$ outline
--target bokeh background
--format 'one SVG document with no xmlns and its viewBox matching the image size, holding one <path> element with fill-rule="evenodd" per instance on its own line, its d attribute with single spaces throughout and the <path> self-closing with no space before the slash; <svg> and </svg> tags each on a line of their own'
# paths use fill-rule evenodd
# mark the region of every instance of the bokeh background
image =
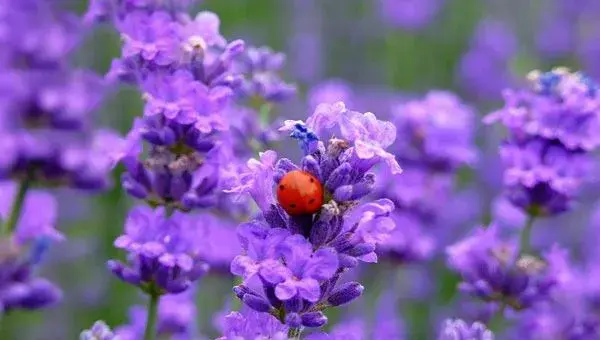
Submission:
<svg viewBox="0 0 600 340">
<path fill-rule="evenodd" d="M 432 89 L 450 89 L 477 108 L 480 117 L 501 104 L 501 89 L 521 83 L 528 71 L 561 65 L 583 70 L 593 77 L 600 76 L 600 1 L 591 0 L 303 0 L 206 0 L 196 8 L 214 11 L 220 16 L 222 33 L 229 38 L 242 38 L 255 45 L 267 45 L 288 55 L 285 79 L 297 83 L 300 89 L 298 98 L 274 110 L 274 117 L 299 118 L 306 116 L 310 106 L 306 97 L 314 87 L 332 79 L 343 80 L 353 93 L 352 101 L 362 109 L 385 115 L 390 103 L 399 102 Z M 60 204 L 60 229 L 68 236 L 68 241 L 55 246 L 42 271 L 64 289 L 65 299 L 60 306 L 37 312 L 14 312 L 4 317 L 0 331 L 0 339 L 39 340 L 76 339 L 80 331 L 100 318 L 114 326 L 127 322 L 129 307 L 141 301 L 138 291 L 111 276 L 106 269 L 106 259 L 123 257 L 112 245 L 113 239 L 121 233 L 124 217 L 132 202 L 118 186 L 119 170 L 114 174 L 115 186 L 109 192 L 93 198 L 70 191 L 57 192 Z M 454 314 L 456 277 L 443 267 L 443 252 L 426 265 L 401 268 L 384 263 L 364 271 L 366 294 L 350 310 L 371 317 L 380 293 L 391 284 L 399 297 L 397 306 L 410 339 L 431 339 L 437 319 Z M 483 151 L 476 169 L 462 170 L 457 179 L 460 184 L 457 202 L 448 207 L 448 219 L 459 219 L 464 230 L 486 221 L 493 210 L 493 199 L 499 192 L 501 181 L 496 150 L 501 133 L 478 122 L 477 139 Z M 593 187 L 588 190 L 577 210 L 552 221 L 551 225 L 537 228 L 533 243 L 550 242 L 542 229 L 552 230 L 552 238 L 569 247 L 576 256 L 589 231 L 596 195 Z M 210 275 L 201 281 L 198 290 L 199 327 L 202 333 L 214 338 L 213 315 L 232 299 L 231 289 L 233 278 L 220 275 Z M 119 55 L 120 41 L 113 29 L 107 26 L 92 32 L 77 56 L 77 62 L 105 74 L 112 59 Z M 133 88 L 123 88 L 113 93 L 103 108 L 99 123 L 126 133 L 134 117 L 141 114 L 141 97 Z M 82 14 L 87 5 L 86 1 L 72 1 L 73 8 Z M 347 310 L 332 314 L 332 321 L 343 317 Z"/>
</svg>

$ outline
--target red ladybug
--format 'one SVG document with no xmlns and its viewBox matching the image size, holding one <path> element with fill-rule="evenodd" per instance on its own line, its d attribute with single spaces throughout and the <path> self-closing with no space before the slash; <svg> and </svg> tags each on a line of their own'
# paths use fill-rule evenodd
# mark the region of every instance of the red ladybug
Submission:
<svg viewBox="0 0 600 340">
<path fill-rule="evenodd" d="M 318 211 L 321 207 L 323 203 L 323 186 L 317 178 L 308 172 L 296 170 L 287 173 L 280 181 L 277 188 L 277 200 L 288 214 L 293 216 L 297 215 L 312 214 Z"/>
</svg>

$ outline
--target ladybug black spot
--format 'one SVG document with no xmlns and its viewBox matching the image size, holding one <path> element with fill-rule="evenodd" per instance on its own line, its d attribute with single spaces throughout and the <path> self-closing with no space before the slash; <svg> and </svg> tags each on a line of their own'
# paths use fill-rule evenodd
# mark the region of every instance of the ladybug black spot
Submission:
<svg viewBox="0 0 600 340">
<path fill-rule="evenodd" d="M 313 198 L 311 198 L 308 202 L 309 205 L 311 205 L 315 203 L 315 199 Z"/>
<path fill-rule="evenodd" d="M 309 181 L 312 183 L 314 183 L 314 179 L 311 177 Z"/>
<path fill-rule="evenodd" d="M 279 185 L 279 189 L 282 190 L 284 190 L 285 186 L 283 185 Z"/>
<path fill-rule="evenodd" d="M 292 203 L 291 205 L 290 203 L 290 208 L 296 208 L 296 204 Z"/>
</svg>

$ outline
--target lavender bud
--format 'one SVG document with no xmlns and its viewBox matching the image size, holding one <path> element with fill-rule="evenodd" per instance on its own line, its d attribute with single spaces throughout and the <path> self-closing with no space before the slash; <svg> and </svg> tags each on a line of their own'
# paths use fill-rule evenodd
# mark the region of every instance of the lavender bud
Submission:
<svg viewBox="0 0 600 340">
<path fill-rule="evenodd" d="M 349 282 L 342 285 L 331 294 L 328 299 L 329 304 L 333 306 L 339 306 L 350 302 L 357 298 L 361 295 L 364 290 L 364 286 L 361 285 L 357 282 Z"/>
<path fill-rule="evenodd" d="M 303 325 L 307 327 L 320 327 L 326 324 L 328 319 L 327 318 L 322 312 L 310 312 L 302 315 L 302 325 Z"/>
<path fill-rule="evenodd" d="M 271 306 L 267 300 L 263 298 L 256 295 L 248 294 L 247 294 L 243 296 L 242 300 L 246 305 L 255 310 L 259 312 L 267 312 L 270 310 Z"/>
<path fill-rule="evenodd" d="M 299 314 L 295 313 L 291 313 L 286 316 L 285 321 L 286 325 L 287 325 L 292 328 L 299 328 L 302 324 L 302 318 Z"/>
</svg>

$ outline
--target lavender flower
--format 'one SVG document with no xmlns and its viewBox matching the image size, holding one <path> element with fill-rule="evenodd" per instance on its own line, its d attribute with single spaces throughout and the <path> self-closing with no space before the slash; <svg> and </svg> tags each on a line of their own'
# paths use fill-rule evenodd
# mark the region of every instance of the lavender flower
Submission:
<svg viewBox="0 0 600 340">
<path fill-rule="evenodd" d="M 458 74 L 461 85 L 478 99 L 485 100 L 494 100 L 498 98 L 498 94 L 504 89 L 510 86 L 515 82 L 512 75 L 509 70 L 509 64 L 516 53 L 518 45 L 518 41 L 511 29 L 504 23 L 492 19 L 486 18 L 477 26 L 468 51 L 464 55 L 461 60 L 458 67 Z"/>
<path fill-rule="evenodd" d="M 446 320 L 443 327 L 438 340 L 493 340 L 495 335 L 482 324 L 477 321 L 471 325 L 459 319 L 453 320 Z"/>
<path fill-rule="evenodd" d="M 282 53 L 277 53 L 266 47 L 249 47 L 238 59 L 234 65 L 235 68 L 238 72 L 246 75 L 245 80 L 241 83 L 240 94 L 244 97 L 258 97 L 270 102 L 280 102 L 288 99 L 295 94 L 296 90 L 295 86 L 284 82 L 279 75 L 279 74 L 285 63 L 285 55 Z"/>
<path fill-rule="evenodd" d="M 0 238 L 0 312 L 8 312 L 15 309 L 38 309 L 54 305 L 62 299 L 62 293 L 59 288 L 49 281 L 35 276 L 34 270 L 45 255 L 47 249 L 52 241 L 60 241 L 65 237 L 55 229 L 57 209 L 55 198 L 45 192 L 31 191 L 25 196 L 23 207 L 17 219 L 18 220 L 15 231 L 7 238 Z M 15 187 L 12 183 L 1 183 L 0 188 L 0 218 L 5 221 L 8 217 L 12 207 Z"/>
<path fill-rule="evenodd" d="M 441 231 L 437 230 L 435 239 L 431 233 L 437 225 L 444 223 L 444 230 L 452 227 L 447 219 L 442 220 L 443 212 L 452 200 L 454 175 L 459 167 L 473 165 L 477 155 L 474 143 L 474 111 L 452 93 L 443 91 L 430 91 L 424 98 L 411 100 L 393 107 L 392 112 L 394 124 L 401 132 L 392 149 L 407 171 L 400 176 L 385 173 L 379 177 L 379 183 L 376 191 L 379 196 L 387 198 L 394 202 L 396 209 L 393 215 L 397 225 L 404 226 L 394 230 L 391 237 L 377 248 L 379 253 L 394 262 L 401 264 L 426 260 L 431 257 L 439 244 L 444 242 Z"/>
<path fill-rule="evenodd" d="M 450 92 L 438 91 L 430 91 L 424 98 L 407 102 L 398 106 L 393 112 L 393 122 L 400 132 L 401 138 L 397 138 L 394 150 L 398 157 L 405 164 L 423 165 L 434 170 L 451 171 L 462 165 L 472 165 L 476 158 L 476 152 L 474 146 L 474 111 L 460 101 L 460 99 Z"/>
<path fill-rule="evenodd" d="M 123 340 L 122 338 L 114 334 L 109 326 L 103 321 L 96 321 L 90 329 L 82 331 L 79 338 L 81 340 Z"/>
<path fill-rule="evenodd" d="M 244 306 L 240 312 L 232 312 L 225 317 L 221 331 L 223 335 L 216 340 L 258 339 L 266 338 L 276 340 L 287 340 L 287 327 L 283 325 L 274 317 L 266 313 L 260 313 Z"/>
<path fill-rule="evenodd" d="M 37 0 L 27 0 L 16 4 L 0 4 L 11 8 L 2 11 L 3 49 L 0 65 L 4 76 L 0 82 L 0 140 L 4 151 L 0 157 L 0 179 L 18 179 L 25 182 L 51 186 L 61 185 L 90 190 L 104 189 L 109 185 L 108 176 L 114 162 L 109 153 L 97 146 L 108 142 L 110 132 L 104 131 L 94 132 L 92 112 L 98 108 L 104 93 L 104 84 L 98 76 L 86 70 L 74 69 L 67 62 L 79 38 L 78 20 L 55 4 L 49 5 Z"/>
<path fill-rule="evenodd" d="M 125 233 L 115 240 L 115 246 L 128 252 L 128 264 L 113 260 L 108 262 L 108 266 L 117 277 L 126 282 L 139 287 L 150 294 L 179 293 L 189 288 L 192 283 L 204 275 L 208 269 L 208 265 L 199 259 L 202 233 L 201 221 L 197 220 L 192 216 L 176 212 L 170 217 L 166 216 L 164 208 L 151 209 L 143 206 L 135 207 L 129 214 L 125 226 Z"/>
<path fill-rule="evenodd" d="M 517 91 L 506 91 L 505 96 L 506 103 L 504 108 L 493 113 L 484 119 L 488 123 L 500 121 L 509 129 L 509 136 L 500 150 L 503 162 L 505 166 L 504 181 L 507 196 L 511 202 L 531 215 L 553 215 L 569 210 L 581 187 L 589 179 L 592 162 L 588 153 L 598 147 L 600 141 L 594 132 L 600 123 L 598 118 L 599 104 L 596 94 L 596 85 L 583 75 L 578 73 L 571 73 L 564 69 L 556 69 L 547 73 L 531 72 L 530 77 L 534 89 Z"/>
<path fill-rule="evenodd" d="M 405 1 L 384 0 L 380 0 L 379 4 L 381 16 L 383 17 L 390 26 L 413 30 L 417 30 L 422 29 L 431 23 L 438 13 L 444 4 L 444 0 Z"/>
<path fill-rule="evenodd" d="M 321 311 L 325 306 L 346 303 L 359 296 L 363 288 L 357 283 L 335 287 L 341 272 L 358 265 L 359 261 L 376 262 L 377 256 L 374 251 L 377 244 L 385 240 L 395 225 L 388 216 L 393 209 L 393 203 L 385 199 L 368 202 L 359 202 L 373 189 L 374 175 L 367 172 L 376 164 L 383 164 L 393 173 L 400 173 L 401 169 L 393 156 L 384 150 L 395 139 L 395 128 L 390 123 L 377 120 L 372 113 L 363 114 L 346 110 L 344 103 L 321 104 L 305 123 L 301 121 L 286 121 L 282 130 L 290 132 L 305 152 L 301 168 L 286 158 L 278 160 L 274 151 L 262 152 L 260 159 L 247 162 L 249 171 L 239 177 L 237 186 L 228 191 L 239 194 L 249 193 L 262 211 L 257 218 L 239 227 L 239 236 L 245 254 L 235 258 L 231 265 L 232 273 L 244 277 L 244 283 L 234 289 L 237 296 L 248 306 L 259 312 L 269 312 L 293 329 L 303 327 L 321 327 L 328 320 Z M 298 169 L 310 173 L 324 185 L 326 201 L 316 215 L 289 215 L 275 200 L 272 189 L 287 172 Z M 335 134 L 338 138 L 330 139 L 327 147 L 320 137 Z"/>
<path fill-rule="evenodd" d="M 485 301 L 492 301 L 506 305 L 517 311 L 530 308 L 535 304 L 549 300 L 553 289 L 560 284 L 567 266 L 566 252 L 555 246 L 541 258 L 525 253 L 521 253 L 516 240 L 502 238 L 499 234 L 499 227 L 492 225 L 487 228 L 478 229 L 468 237 L 447 248 L 448 263 L 449 267 L 461 275 L 463 280 L 458 287 L 463 292 Z"/>
</svg>

